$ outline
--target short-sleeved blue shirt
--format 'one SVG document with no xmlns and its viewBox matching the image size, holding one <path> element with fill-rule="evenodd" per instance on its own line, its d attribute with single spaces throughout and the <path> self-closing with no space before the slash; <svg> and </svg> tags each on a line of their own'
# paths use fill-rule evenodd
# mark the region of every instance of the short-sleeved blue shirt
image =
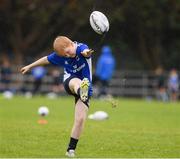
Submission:
<svg viewBox="0 0 180 159">
<path fill-rule="evenodd" d="M 76 56 L 73 58 L 69 58 L 60 56 L 55 53 L 57 52 L 52 52 L 51 54 L 47 56 L 49 62 L 54 65 L 62 67 L 64 67 L 64 81 L 72 75 L 74 75 L 80 79 L 82 80 L 84 78 L 88 78 L 91 84 L 90 89 L 90 95 L 92 95 L 92 66 L 91 57 L 86 58 L 80 53 L 82 52 L 86 49 L 88 49 L 88 47 L 86 44 L 80 43 L 75 42 L 76 46 Z"/>
</svg>

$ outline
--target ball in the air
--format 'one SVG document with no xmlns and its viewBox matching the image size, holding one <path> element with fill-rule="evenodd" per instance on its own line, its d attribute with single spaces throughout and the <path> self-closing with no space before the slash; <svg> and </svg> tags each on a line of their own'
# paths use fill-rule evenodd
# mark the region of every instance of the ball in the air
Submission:
<svg viewBox="0 0 180 159">
<path fill-rule="evenodd" d="M 108 19 L 102 12 L 98 11 L 93 11 L 90 15 L 89 21 L 90 19 L 90 24 L 94 31 L 99 34 L 102 34 L 109 31 L 109 23 Z"/>
</svg>

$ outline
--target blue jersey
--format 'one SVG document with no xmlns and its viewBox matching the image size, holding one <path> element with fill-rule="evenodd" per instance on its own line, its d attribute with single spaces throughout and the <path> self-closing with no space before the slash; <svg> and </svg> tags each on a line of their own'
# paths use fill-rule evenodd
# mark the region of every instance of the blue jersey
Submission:
<svg viewBox="0 0 180 159">
<path fill-rule="evenodd" d="M 76 47 L 76 56 L 73 58 L 69 58 L 60 56 L 55 53 L 57 52 L 52 52 L 51 54 L 47 56 L 49 62 L 54 65 L 62 67 L 64 67 L 64 81 L 71 76 L 74 75 L 80 79 L 82 80 L 84 78 L 88 78 L 91 84 L 92 85 L 92 68 L 91 57 L 85 57 L 80 53 L 82 52 L 86 49 L 88 49 L 88 47 L 86 44 L 80 43 L 76 43 L 75 41 Z M 92 86 L 90 88 L 91 91 L 89 92 L 92 92 Z"/>
</svg>

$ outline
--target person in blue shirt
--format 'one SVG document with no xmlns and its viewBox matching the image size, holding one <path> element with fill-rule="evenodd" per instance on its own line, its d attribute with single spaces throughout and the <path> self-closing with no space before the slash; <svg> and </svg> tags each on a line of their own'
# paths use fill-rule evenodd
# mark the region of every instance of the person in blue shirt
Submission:
<svg viewBox="0 0 180 159">
<path fill-rule="evenodd" d="M 43 65 L 50 64 L 50 63 L 56 66 L 63 67 L 64 67 L 64 82 L 63 80 L 64 87 L 67 93 L 74 96 L 75 98 L 75 115 L 74 124 L 72 130 L 69 144 L 67 150 L 66 155 L 69 157 L 74 157 L 75 155 L 75 151 L 77 143 L 82 131 L 84 123 L 86 119 L 89 105 L 89 99 L 92 95 L 92 78 L 91 59 L 91 55 L 93 52 L 93 50 L 89 49 L 87 45 L 85 44 L 71 41 L 68 37 L 62 36 L 58 36 L 54 41 L 53 45 L 54 51 L 55 52 L 53 52 L 47 56 L 41 58 L 33 63 L 26 66 L 21 69 L 22 74 L 24 74 L 33 68 L 37 66 Z"/>
<path fill-rule="evenodd" d="M 101 53 L 100 57 L 99 57 L 97 62 L 94 81 L 95 83 L 99 81 L 101 85 L 102 85 L 98 96 L 105 95 L 107 95 L 107 88 L 111 79 L 112 79 L 112 77 L 115 67 L 115 60 L 112 54 L 111 48 L 107 45 L 106 45 L 102 47 Z"/>
<path fill-rule="evenodd" d="M 32 71 L 32 75 L 34 79 L 33 86 L 34 87 L 33 90 L 33 94 L 36 94 L 39 90 L 41 86 L 43 77 L 46 75 L 46 69 L 44 67 L 40 66 L 33 68 Z"/>
</svg>

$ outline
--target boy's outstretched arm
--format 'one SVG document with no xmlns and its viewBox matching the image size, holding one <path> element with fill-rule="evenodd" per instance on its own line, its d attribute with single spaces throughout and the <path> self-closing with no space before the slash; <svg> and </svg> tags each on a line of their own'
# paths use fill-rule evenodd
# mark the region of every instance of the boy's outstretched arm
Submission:
<svg viewBox="0 0 180 159">
<path fill-rule="evenodd" d="M 47 58 L 47 56 L 43 57 L 36 61 L 22 68 L 21 68 L 20 72 L 23 74 L 24 74 L 30 70 L 34 67 L 38 66 L 45 65 L 49 64 L 49 62 Z"/>
</svg>

